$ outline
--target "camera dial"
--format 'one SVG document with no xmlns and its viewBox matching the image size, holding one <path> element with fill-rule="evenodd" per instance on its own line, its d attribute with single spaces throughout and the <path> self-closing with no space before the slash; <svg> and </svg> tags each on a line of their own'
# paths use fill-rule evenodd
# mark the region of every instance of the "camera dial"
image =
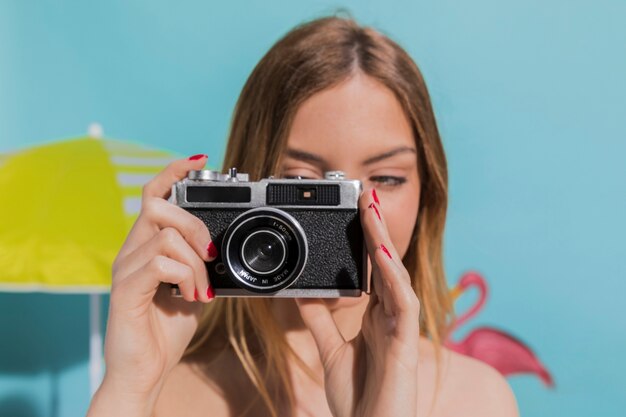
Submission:
<svg viewBox="0 0 626 417">
<path fill-rule="evenodd" d="M 249 182 L 249 175 L 246 173 L 238 173 L 236 168 L 230 168 L 228 174 L 223 174 L 219 171 L 211 170 L 193 170 L 189 171 L 187 177 L 189 180 L 204 181 L 231 182 Z"/>
</svg>

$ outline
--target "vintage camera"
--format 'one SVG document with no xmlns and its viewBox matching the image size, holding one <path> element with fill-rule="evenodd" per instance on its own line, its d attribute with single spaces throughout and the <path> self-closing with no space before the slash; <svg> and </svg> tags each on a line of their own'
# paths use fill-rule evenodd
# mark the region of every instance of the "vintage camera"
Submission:
<svg viewBox="0 0 626 417">
<path fill-rule="evenodd" d="M 230 168 L 228 174 L 207 170 L 190 171 L 187 178 L 174 184 L 169 201 L 183 208 L 203 221 L 207 226 L 219 253 L 214 261 L 206 263 L 211 283 L 217 296 L 310 297 L 333 297 L 358 296 L 363 292 L 369 292 L 366 249 L 359 215 L 358 200 L 363 188 L 359 180 L 346 180 L 342 171 L 326 171 L 324 179 L 279 179 L 271 176 L 256 182 L 248 182 L 249 174 L 237 173 L 237 168 Z M 172 285 L 172 295 L 180 296 L 179 287 Z"/>
</svg>

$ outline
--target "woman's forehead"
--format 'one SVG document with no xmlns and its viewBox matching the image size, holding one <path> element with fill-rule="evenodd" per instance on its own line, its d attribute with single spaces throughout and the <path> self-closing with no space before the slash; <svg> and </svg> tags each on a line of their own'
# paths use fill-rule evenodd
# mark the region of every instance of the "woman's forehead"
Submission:
<svg viewBox="0 0 626 417">
<path fill-rule="evenodd" d="M 300 106 L 294 118 L 287 141 L 287 148 L 317 155 L 352 155 L 360 161 L 397 148 L 415 147 L 414 139 L 410 122 L 394 94 L 382 84 L 368 77 L 363 76 L 352 78 L 338 85 L 313 95 Z"/>
</svg>

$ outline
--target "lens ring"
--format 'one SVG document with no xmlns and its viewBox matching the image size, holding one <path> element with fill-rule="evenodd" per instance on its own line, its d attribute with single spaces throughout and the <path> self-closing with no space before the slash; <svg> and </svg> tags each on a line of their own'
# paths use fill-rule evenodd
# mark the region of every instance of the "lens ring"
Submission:
<svg viewBox="0 0 626 417">
<path fill-rule="evenodd" d="M 257 207 L 241 214 L 231 222 L 224 235 L 222 249 L 222 258 L 226 266 L 228 274 L 235 284 L 252 293 L 272 293 L 288 287 L 294 283 L 303 272 L 308 258 L 308 247 L 306 235 L 300 223 L 289 213 L 274 207 Z M 279 273 L 273 276 L 252 274 L 248 271 L 240 257 L 240 243 L 251 230 L 268 227 L 282 235 L 285 239 L 288 249 L 288 255 Z"/>
<path fill-rule="evenodd" d="M 269 275 L 280 269 L 284 262 L 287 255 L 287 247 L 282 237 L 271 229 L 262 229 L 253 232 L 247 237 L 241 245 L 240 256 L 246 267 L 252 271 L 260 275 Z M 247 245 L 254 236 L 257 236 L 262 233 L 267 234 L 271 234 L 280 245 L 281 245 L 282 251 L 281 250 L 282 255 L 279 261 L 274 263 L 277 265 L 272 269 L 267 271 L 262 271 L 250 264 L 254 262 L 249 262 L 246 255 L 246 251 Z"/>
</svg>

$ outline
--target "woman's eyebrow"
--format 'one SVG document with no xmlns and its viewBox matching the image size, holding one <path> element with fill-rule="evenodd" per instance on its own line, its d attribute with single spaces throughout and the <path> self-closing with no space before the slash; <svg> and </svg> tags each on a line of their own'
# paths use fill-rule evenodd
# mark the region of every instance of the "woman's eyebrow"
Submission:
<svg viewBox="0 0 626 417">
<path fill-rule="evenodd" d="M 295 159 L 307 162 L 317 163 L 323 165 L 327 163 L 321 156 L 304 151 L 291 148 L 286 149 L 286 155 Z M 416 149 L 408 146 L 402 146 L 367 159 L 362 162 L 363 166 L 369 165 L 391 157 L 401 153 L 409 152 L 416 153 Z"/>
<path fill-rule="evenodd" d="M 402 146 L 397 148 L 396 148 L 378 155 L 369 158 L 362 162 L 362 165 L 370 165 L 372 164 L 399 154 L 409 152 L 416 153 L 416 149 L 408 146 Z"/>
<path fill-rule="evenodd" d="M 287 156 L 295 159 L 307 162 L 311 162 L 320 164 L 324 164 L 327 162 L 323 158 L 315 154 L 291 148 L 289 148 L 285 151 Z"/>
</svg>

